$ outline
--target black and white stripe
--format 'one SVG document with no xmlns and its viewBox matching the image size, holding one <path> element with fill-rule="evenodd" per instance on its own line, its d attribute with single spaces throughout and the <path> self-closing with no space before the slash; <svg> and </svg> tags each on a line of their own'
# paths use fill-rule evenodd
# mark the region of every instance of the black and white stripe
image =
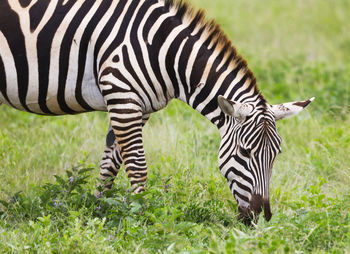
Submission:
<svg viewBox="0 0 350 254">
<path fill-rule="evenodd" d="M 20 110 L 47 115 L 72 114 L 97 110 L 109 112 L 110 122 L 105 151 L 101 164 L 101 180 L 114 179 L 123 161 L 135 192 L 143 191 L 146 182 L 147 168 L 142 140 L 142 128 L 151 113 L 164 108 L 172 98 L 180 99 L 197 110 L 218 126 L 222 139 L 219 155 L 219 165 L 222 173 L 228 180 L 230 188 L 238 203 L 242 213 L 249 209 L 258 213 L 268 200 L 269 182 L 273 162 L 280 148 L 281 140 L 276 131 L 275 120 L 300 112 L 310 101 L 292 103 L 275 106 L 268 105 L 258 90 L 253 74 L 217 25 L 213 22 L 205 22 L 203 13 L 194 11 L 183 2 L 153 0 L 0 0 L 0 101 Z M 108 189 L 112 185 L 111 181 L 104 184 Z"/>
</svg>

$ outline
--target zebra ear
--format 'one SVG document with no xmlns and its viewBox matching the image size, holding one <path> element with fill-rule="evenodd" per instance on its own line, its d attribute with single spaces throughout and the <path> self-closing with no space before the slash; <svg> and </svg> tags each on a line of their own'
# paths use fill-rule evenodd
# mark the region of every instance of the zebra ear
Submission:
<svg viewBox="0 0 350 254">
<path fill-rule="evenodd" d="M 242 119 L 250 114 L 253 110 L 253 106 L 249 104 L 231 101 L 227 99 L 220 95 L 219 97 L 218 95 L 218 102 L 219 106 L 224 113 L 233 117 L 237 118 Z"/>
<path fill-rule="evenodd" d="M 271 105 L 270 107 L 275 116 L 275 120 L 279 120 L 281 119 L 290 117 L 295 115 L 299 113 L 315 99 L 314 97 L 310 99 L 305 101 L 292 102 L 276 105 Z"/>
</svg>

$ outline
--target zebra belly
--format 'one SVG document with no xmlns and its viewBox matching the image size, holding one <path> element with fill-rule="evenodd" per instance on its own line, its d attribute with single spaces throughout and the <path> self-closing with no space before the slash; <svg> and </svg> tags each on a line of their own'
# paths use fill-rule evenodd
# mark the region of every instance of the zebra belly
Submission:
<svg viewBox="0 0 350 254">
<path fill-rule="evenodd" d="M 38 101 L 38 97 L 34 97 L 26 96 L 26 103 L 24 106 L 20 101 L 19 96 L 19 89 L 17 79 L 11 79 L 10 74 L 5 78 L 7 79 L 6 88 L 6 94 L 3 94 L 0 90 L 0 106 L 2 103 L 17 109 L 43 115 L 50 115 L 54 114 L 56 115 L 73 114 L 94 111 L 108 111 L 103 97 L 99 89 L 96 84 L 94 79 L 87 77 L 81 89 L 81 93 L 82 99 L 92 108 L 88 109 L 84 108 L 77 100 L 77 95 L 75 91 L 78 86 L 74 83 L 67 82 L 65 85 L 64 97 L 60 98 L 59 99 L 57 91 L 49 91 L 45 99 L 44 103 Z M 70 111 L 63 110 L 60 105 L 59 100 L 64 100 L 64 103 L 69 106 Z M 43 105 L 49 109 L 51 113 L 44 113 L 42 109 Z M 27 91 L 31 90 L 30 83 Z M 29 111 L 25 108 L 31 109 Z"/>
<path fill-rule="evenodd" d="M 28 79 L 25 94 L 23 90 L 23 83 L 19 83 L 18 70 L 15 65 L 15 58 L 10 54 L 4 53 L 4 48 L 1 42 L 1 32 L 0 35 L 0 104 L 3 103 L 20 110 L 27 111 L 38 114 L 49 115 L 55 114 L 56 115 L 81 113 L 91 111 L 107 111 L 104 99 L 97 85 L 93 74 L 93 70 L 89 68 L 85 68 L 85 72 L 80 85 L 76 83 L 77 75 L 77 68 L 70 68 L 66 75 L 66 81 L 60 84 L 58 81 L 58 73 L 62 70 L 51 71 L 48 83 L 43 84 L 39 84 L 39 70 L 36 63 L 29 65 L 28 72 Z M 55 60 L 52 56 L 50 60 Z"/>
</svg>

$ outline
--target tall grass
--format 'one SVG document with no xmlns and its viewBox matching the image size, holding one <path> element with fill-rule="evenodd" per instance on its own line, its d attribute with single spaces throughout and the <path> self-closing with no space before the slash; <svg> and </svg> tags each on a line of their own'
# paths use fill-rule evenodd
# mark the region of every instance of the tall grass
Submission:
<svg viewBox="0 0 350 254">
<path fill-rule="evenodd" d="M 302 113 L 295 118 L 278 121 L 277 128 L 283 139 L 282 150 L 275 163 L 271 184 L 272 221 L 266 222 L 262 217 L 254 227 L 246 227 L 236 220 L 237 206 L 217 166 L 219 135 L 215 127 L 202 116 L 179 101 L 173 101 L 166 109 L 152 115 L 144 130 L 145 149 L 149 170 L 147 190 L 143 195 L 130 196 L 130 185 L 122 169 L 116 180 L 115 188 L 102 199 L 96 199 L 92 194 L 97 183 L 98 165 L 103 150 L 108 121 L 106 113 L 92 113 L 74 116 L 54 117 L 37 116 L 17 111 L 4 106 L 0 107 L 0 169 L 1 185 L 0 198 L 2 202 L 0 226 L 0 248 L 1 252 L 74 253 L 153 253 L 157 252 L 174 253 L 253 253 L 294 253 L 325 252 L 350 253 L 349 209 L 350 205 L 350 96 L 350 24 L 348 20 L 350 2 L 345 0 L 334 1 L 236 0 L 191 0 L 195 6 L 207 10 L 208 16 L 217 19 L 257 77 L 260 89 L 270 103 L 275 103 L 316 97 L 315 101 Z M 91 172 L 84 172 L 83 168 L 92 168 Z M 70 169 L 80 164 L 84 165 L 74 170 Z"/>
</svg>

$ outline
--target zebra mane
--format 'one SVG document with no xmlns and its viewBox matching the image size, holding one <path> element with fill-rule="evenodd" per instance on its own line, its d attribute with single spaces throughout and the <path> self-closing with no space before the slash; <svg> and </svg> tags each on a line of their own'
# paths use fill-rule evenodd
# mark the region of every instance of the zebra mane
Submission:
<svg viewBox="0 0 350 254">
<path fill-rule="evenodd" d="M 205 32 L 206 38 L 205 45 L 210 49 L 214 51 L 218 51 L 218 55 L 223 55 L 223 59 L 227 65 L 232 66 L 232 68 L 237 68 L 244 70 L 246 78 L 251 81 L 249 85 L 253 85 L 256 92 L 261 100 L 261 103 L 264 108 L 266 107 L 266 100 L 263 95 L 259 91 L 257 83 L 256 78 L 253 73 L 248 67 L 246 60 L 242 56 L 238 54 L 236 49 L 233 45 L 231 41 L 227 36 L 220 26 L 214 19 L 207 19 L 204 9 L 195 10 L 187 0 L 164 0 L 165 6 L 171 11 L 175 11 L 177 17 L 181 19 L 183 22 L 190 23 L 190 27 L 196 31 L 198 31 L 197 35 Z"/>
</svg>

